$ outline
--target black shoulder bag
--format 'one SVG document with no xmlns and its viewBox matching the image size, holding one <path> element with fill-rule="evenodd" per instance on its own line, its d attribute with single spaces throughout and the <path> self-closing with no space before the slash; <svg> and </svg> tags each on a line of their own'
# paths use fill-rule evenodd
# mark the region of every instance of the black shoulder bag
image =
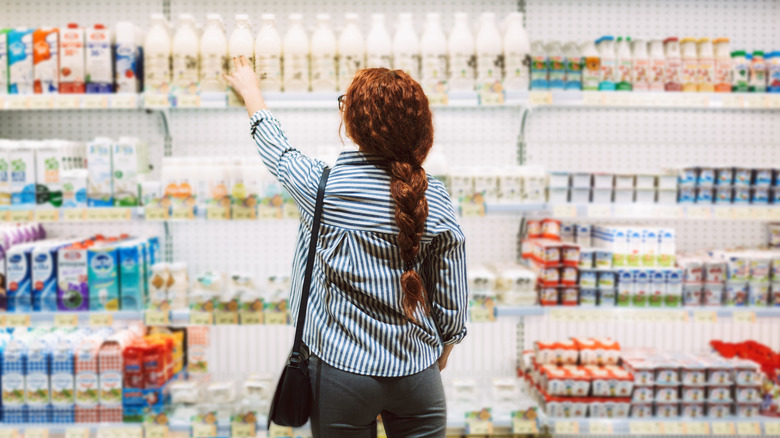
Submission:
<svg viewBox="0 0 780 438">
<path fill-rule="evenodd" d="M 312 392 L 308 369 L 308 351 L 302 351 L 302 340 L 309 294 L 322 212 L 325 187 L 331 170 L 325 166 L 319 185 L 309 247 L 295 335 L 292 350 L 281 375 L 273 398 L 268 419 L 268 427 L 271 422 L 281 426 L 296 427 L 303 426 L 309 419 L 312 407 Z"/>
</svg>

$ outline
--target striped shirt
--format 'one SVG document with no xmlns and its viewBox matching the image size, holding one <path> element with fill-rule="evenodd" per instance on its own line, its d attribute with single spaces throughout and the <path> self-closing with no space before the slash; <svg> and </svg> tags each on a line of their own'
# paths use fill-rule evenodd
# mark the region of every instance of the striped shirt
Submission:
<svg viewBox="0 0 780 438">
<path fill-rule="evenodd" d="M 387 377 L 411 375 L 428 368 L 440 357 L 443 344 L 456 344 L 465 337 L 468 302 L 468 287 L 466 271 L 465 238 L 457 222 L 450 197 L 442 183 L 429 176 L 426 194 L 429 211 L 415 267 L 421 276 L 430 302 L 429 316 L 418 308 L 415 325 L 404 316 L 400 280 L 404 265 L 397 243 L 398 228 L 394 217 L 395 203 L 390 194 L 390 177 L 381 166 L 382 156 L 356 151 L 344 151 L 331 171 L 326 189 L 303 341 L 315 355 L 336 368 L 358 374 Z M 297 317 L 319 181 L 326 164 L 304 155 L 290 145 L 277 119 L 267 110 L 260 110 L 251 117 L 251 132 L 264 163 L 295 200 L 302 215 L 293 264 L 290 308 L 294 322 Z"/>
</svg>

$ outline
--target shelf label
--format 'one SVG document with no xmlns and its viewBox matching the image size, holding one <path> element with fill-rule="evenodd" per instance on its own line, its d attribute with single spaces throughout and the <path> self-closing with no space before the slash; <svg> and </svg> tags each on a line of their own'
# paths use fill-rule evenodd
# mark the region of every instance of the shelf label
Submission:
<svg viewBox="0 0 780 438">
<path fill-rule="evenodd" d="M 57 96 L 54 100 L 54 109 L 78 109 L 80 105 L 80 100 L 78 95 L 72 95 L 62 94 Z"/>
<path fill-rule="evenodd" d="M 703 206 L 689 206 L 687 209 L 687 214 L 689 219 L 710 219 L 712 215 L 712 208 Z"/>
<path fill-rule="evenodd" d="M 687 93 L 683 95 L 682 102 L 683 106 L 690 107 L 709 107 L 709 97 L 707 94 L 699 93 Z"/>
<path fill-rule="evenodd" d="M 90 436 L 89 429 L 85 428 L 65 428 L 65 438 L 89 438 Z"/>
<path fill-rule="evenodd" d="M 733 219 L 735 215 L 734 208 L 725 206 L 717 206 L 713 208 L 715 219 L 729 220 Z"/>
<path fill-rule="evenodd" d="M 607 422 L 603 422 L 591 421 L 589 427 L 589 433 L 592 435 L 609 435 L 613 434 L 613 427 L 611 423 Z"/>
<path fill-rule="evenodd" d="M 608 92 L 603 94 L 603 106 L 626 106 L 630 104 L 630 93 L 622 92 Z"/>
<path fill-rule="evenodd" d="M 113 314 L 107 313 L 101 314 L 89 314 L 89 327 L 109 327 L 113 325 Z"/>
<path fill-rule="evenodd" d="M 27 109 L 29 106 L 29 99 L 24 96 L 7 96 L 6 101 L 5 108 L 11 110 L 18 110 Z"/>
<path fill-rule="evenodd" d="M 231 311 L 220 311 L 218 310 L 214 312 L 215 318 L 215 324 L 220 325 L 238 325 L 238 313 Z"/>
<path fill-rule="evenodd" d="M 512 435 L 525 435 L 538 434 L 539 432 L 537 425 L 535 420 L 528 420 L 523 418 L 523 412 L 512 412 Z"/>
<path fill-rule="evenodd" d="M 660 424 L 655 422 L 635 422 L 633 421 L 629 423 L 630 435 L 661 435 Z"/>
<path fill-rule="evenodd" d="M 478 93 L 478 99 L 480 105 L 501 105 L 505 103 L 505 97 L 504 93 L 498 92 L 492 92 L 484 91 Z"/>
<path fill-rule="evenodd" d="M 736 422 L 737 435 L 748 436 L 761 436 L 761 428 L 759 422 Z"/>
<path fill-rule="evenodd" d="M 16 223 L 27 222 L 32 222 L 34 219 L 34 210 L 11 210 L 8 215 L 8 221 Z"/>
<path fill-rule="evenodd" d="M 207 220 L 230 220 L 230 211 L 229 207 L 215 206 L 211 206 L 207 208 Z"/>
<path fill-rule="evenodd" d="M 257 213 L 255 207 L 247 207 L 236 205 L 232 207 L 232 220 L 253 220 L 257 218 Z"/>
<path fill-rule="evenodd" d="M 548 92 L 531 91 L 529 94 L 529 104 L 537 106 L 547 105 L 551 105 L 553 101 L 552 97 L 552 93 Z"/>
<path fill-rule="evenodd" d="M 145 215 L 145 220 L 150 221 L 167 221 L 170 217 L 169 209 L 168 208 L 152 206 L 147 206 L 144 211 Z"/>
<path fill-rule="evenodd" d="M 144 106 L 148 108 L 165 108 L 170 107 L 169 94 L 165 94 L 145 93 L 144 96 Z"/>
<path fill-rule="evenodd" d="M 53 108 L 53 98 L 48 96 L 35 96 L 30 99 L 29 109 L 45 110 Z"/>
<path fill-rule="evenodd" d="M 231 426 L 231 437 L 236 438 L 254 438 L 256 434 L 256 424 L 247 424 L 234 422 Z"/>
<path fill-rule="evenodd" d="M 736 433 L 734 423 L 730 422 L 716 422 L 718 421 L 712 423 L 712 435 L 719 435 L 734 436 Z"/>
<path fill-rule="evenodd" d="M 48 438 L 49 434 L 49 430 L 46 428 L 25 428 L 24 433 L 24 438 Z"/>
<path fill-rule="evenodd" d="M 145 325 L 150 326 L 165 326 L 170 325 L 170 312 L 166 311 L 154 310 L 146 310 L 144 315 Z"/>
<path fill-rule="evenodd" d="M 469 320 L 472 322 L 496 322 L 495 311 L 495 302 L 491 298 L 483 296 L 475 296 L 469 302 Z"/>
<path fill-rule="evenodd" d="M 68 208 L 63 210 L 63 221 L 71 222 L 72 221 L 84 221 L 86 218 L 86 209 L 76 208 Z"/>
<path fill-rule="evenodd" d="M 169 430 L 168 426 L 155 424 L 146 424 L 144 427 L 144 438 L 168 438 Z"/>
<path fill-rule="evenodd" d="M 93 221 L 108 221 L 108 210 L 111 208 L 87 208 L 86 211 L 86 220 Z"/>
<path fill-rule="evenodd" d="M 179 108 L 196 108 L 200 107 L 200 96 L 196 95 L 178 94 L 174 96 L 175 106 Z"/>
<path fill-rule="evenodd" d="M 82 99 L 82 109 L 103 109 L 108 108 L 108 95 L 95 94 L 91 95 L 84 95 Z"/>
<path fill-rule="evenodd" d="M 465 412 L 465 435 L 492 435 L 494 427 L 493 426 L 491 409 L 487 408 L 480 411 Z"/>
<path fill-rule="evenodd" d="M 768 107 L 769 105 L 765 94 L 751 94 L 744 97 L 745 108 L 763 109 Z"/>
<path fill-rule="evenodd" d="M 586 91 L 582 93 L 583 99 L 583 106 L 601 106 L 603 100 L 602 93 L 593 91 Z"/>
<path fill-rule="evenodd" d="M 663 435 L 669 435 L 680 436 L 684 434 L 684 424 L 676 422 L 665 422 L 661 424 L 661 431 Z"/>
<path fill-rule="evenodd" d="M 204 325 L 213 325 L 213 314 L 210 312 L 195 311 L 191 311 L 190 314 L 190 320 L 189 318 L 190 325 L 195 325 L 199 326 Z"/>
<path fill-rule="evenodd" d="M 481 217 L 485 216 L 486 207 L 484 203 L 476 203 L 465 201 L 460 204 L 461 215 L 464 217 Z"/>
<path fill-rule="evenodd" d="M 294 436 L 292 427 L 285 427 L 277 425 L 272 423 L 269 429 L 268 434 L 269 438 L 280 438 L 284 437 L 285 438 Z"/>
<path fill-rule="evenodd" d="M 612 210 L 611 206 L 607 205 L 588 205 L 587 210 L 587 216 L 590 218 L 608 218 L 612 217 Z"/>
<path fill-rule="evenodd" d="M 130 208 L 110 208 L 107 214 L 108 221 L 128 221 L 132 219 L 132 213 Z"/>
<path fill-rule="evenodd" d="M 213 438 L 217 436 L 217 426 L 214 424 L 192 424 L 192 438 Z"/>
<path fill-rule="evenodd" d="M 774 220 L 780 220 L 780 207 L 770 207 L 769 210 L 769 219 Z"/>
<path fill-rule="evenodd" d="M 447 106 L 449 102 L 448 94 L 444 93 L 432 93 L 427 95 L 429 101 L 429 105 L 434 106 Z"/>
<path fill-rule="evenodd" d="M 666 219 L 680 219 L 682 211 L 681 207 L 675 206 L 659 206 L 655 208 L 655 213 L 657 218 Z"/>
<path fill-rule="evenodd" d="M 578 435 L 580 434 L 578 421 L 555 421 L 555 435 Z"/>
<path fill-rule="evenodd" d="M 55 209 L 42 209 L 40 210 L 36 210 L 35 215 L 37 222 L 59 222 L 59 210 Z"/>
<path fill-rule="evenodd" d="M 270 310 L 266 310 L 264 313 L 264 320 L 265 324 L 270 325 L 288 325 L 288 313 L 285 311 Z"/>
<path fill-rule="evenodd" d="M 11 328 L 22 328 L 29 327 L 31 322 L 29 314 L 8 314 L 6 317 L 5 326 Z"/>
<path fill-rule="evenodd" d="M 132 109 L 137 108 L 137 96 L 134 94 L 116 94 L 112 95 L 110 104 L 111 108 L 120 109 Z"/>
<path fill-rule="evenodd" d="M 191 208 L 178 208 L 174 207 L 172 210 L 172 219 L 177 220 L 194 220 L 195 216 L 194 208 L 190 207 Z"/>
<path fill-rule="evenodd" d="M 240 321 L 241 325 L 257 325 L 262 324 L 262 316 L 263 316 L 262 312 L 242 311 L 240 314 Z"/>
<path fill-rule="evenodd" d="M 700 323 L 717 323 L 717 313 L 714 311 L 693 311 L 693 318 L 695 322 Z"/>
<path fill-rule="evenodd" d="M 756 321 L 756 316 L 755 312 L 751 311 L 733 311 L 733 318 L 734 322 L 754 324 Z"/>
<path fill-rule="evenodd" d="M 780 422 L 765 422 L 764 425 L 765 431 L 765 435 L 768 436 L 780 436 Z"/>
<path fill-rule="evenodd" d="M 67 328 L 68 327 L 77 327 L 79 322 L 78 314 L 72 313 L 58 313 L 54 315 L 54 326 L 57 327 Z"/>
<path fill-rule="evenodd" d="M 0 438 L 18 438 L 18 431 L 15 429 L 8 429 L 2 428 L 4 429 L 0 429 Z"/>
<path fill-rule="evenodd" d="M 559 204 L 553 206 L 552 213 L 553 211 L 553 217 L 561 219 L 564 218 L 573 218 L 577 217 L 577 207 L 574 205 Z"/>
<path fill-rule="evenodd" d="M 687 435 L 696 435 L 701 436 L 710 434 L 709 424 L 705 422 L 686 422 L 685 425 L 685 431 Z"/>
</svg>

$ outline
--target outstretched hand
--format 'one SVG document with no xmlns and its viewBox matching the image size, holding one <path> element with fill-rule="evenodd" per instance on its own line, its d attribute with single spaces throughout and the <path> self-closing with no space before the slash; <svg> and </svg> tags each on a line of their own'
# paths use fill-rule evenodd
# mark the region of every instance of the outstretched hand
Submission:
<svg viewBox="0 0 780 438">
<path fill-rule="evenodd" d="M 235 68 L 234 73 L 227 75 L 223 75 L 225 79 L 237 94 L 243 99 L 248 113 L 250 117 L 258 110 L 267 108 L 261 94 L 258 80 L 253 68 L 246 57 L 242 56 L 232 58 Z"/>
</svg>

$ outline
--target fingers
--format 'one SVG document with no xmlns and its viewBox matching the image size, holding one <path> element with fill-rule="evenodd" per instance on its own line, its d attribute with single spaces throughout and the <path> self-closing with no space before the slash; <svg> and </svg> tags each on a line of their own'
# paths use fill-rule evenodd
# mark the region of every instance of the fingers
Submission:
<svg viewBox="0 0 780 438">
<path fill-rule="evenodd" d="M 249 64 L 248 59 L 244 56 L 243 55 L 239 57 L 240 61 L 242 66 L 249 66 Z"/>
<path fill-rule="evenodd" d="M 232 59 L 234 64 L 234 67 L 237 69 L 241 66 L 241 62 L 237 57 L 233 57 Z"/>
<path fill-rule="evenodd" d="M 222 76 L 231 87 L 234 85 L 234 81 L 232 76 L 224 73 L 223 72 Z"/>
</svg>

